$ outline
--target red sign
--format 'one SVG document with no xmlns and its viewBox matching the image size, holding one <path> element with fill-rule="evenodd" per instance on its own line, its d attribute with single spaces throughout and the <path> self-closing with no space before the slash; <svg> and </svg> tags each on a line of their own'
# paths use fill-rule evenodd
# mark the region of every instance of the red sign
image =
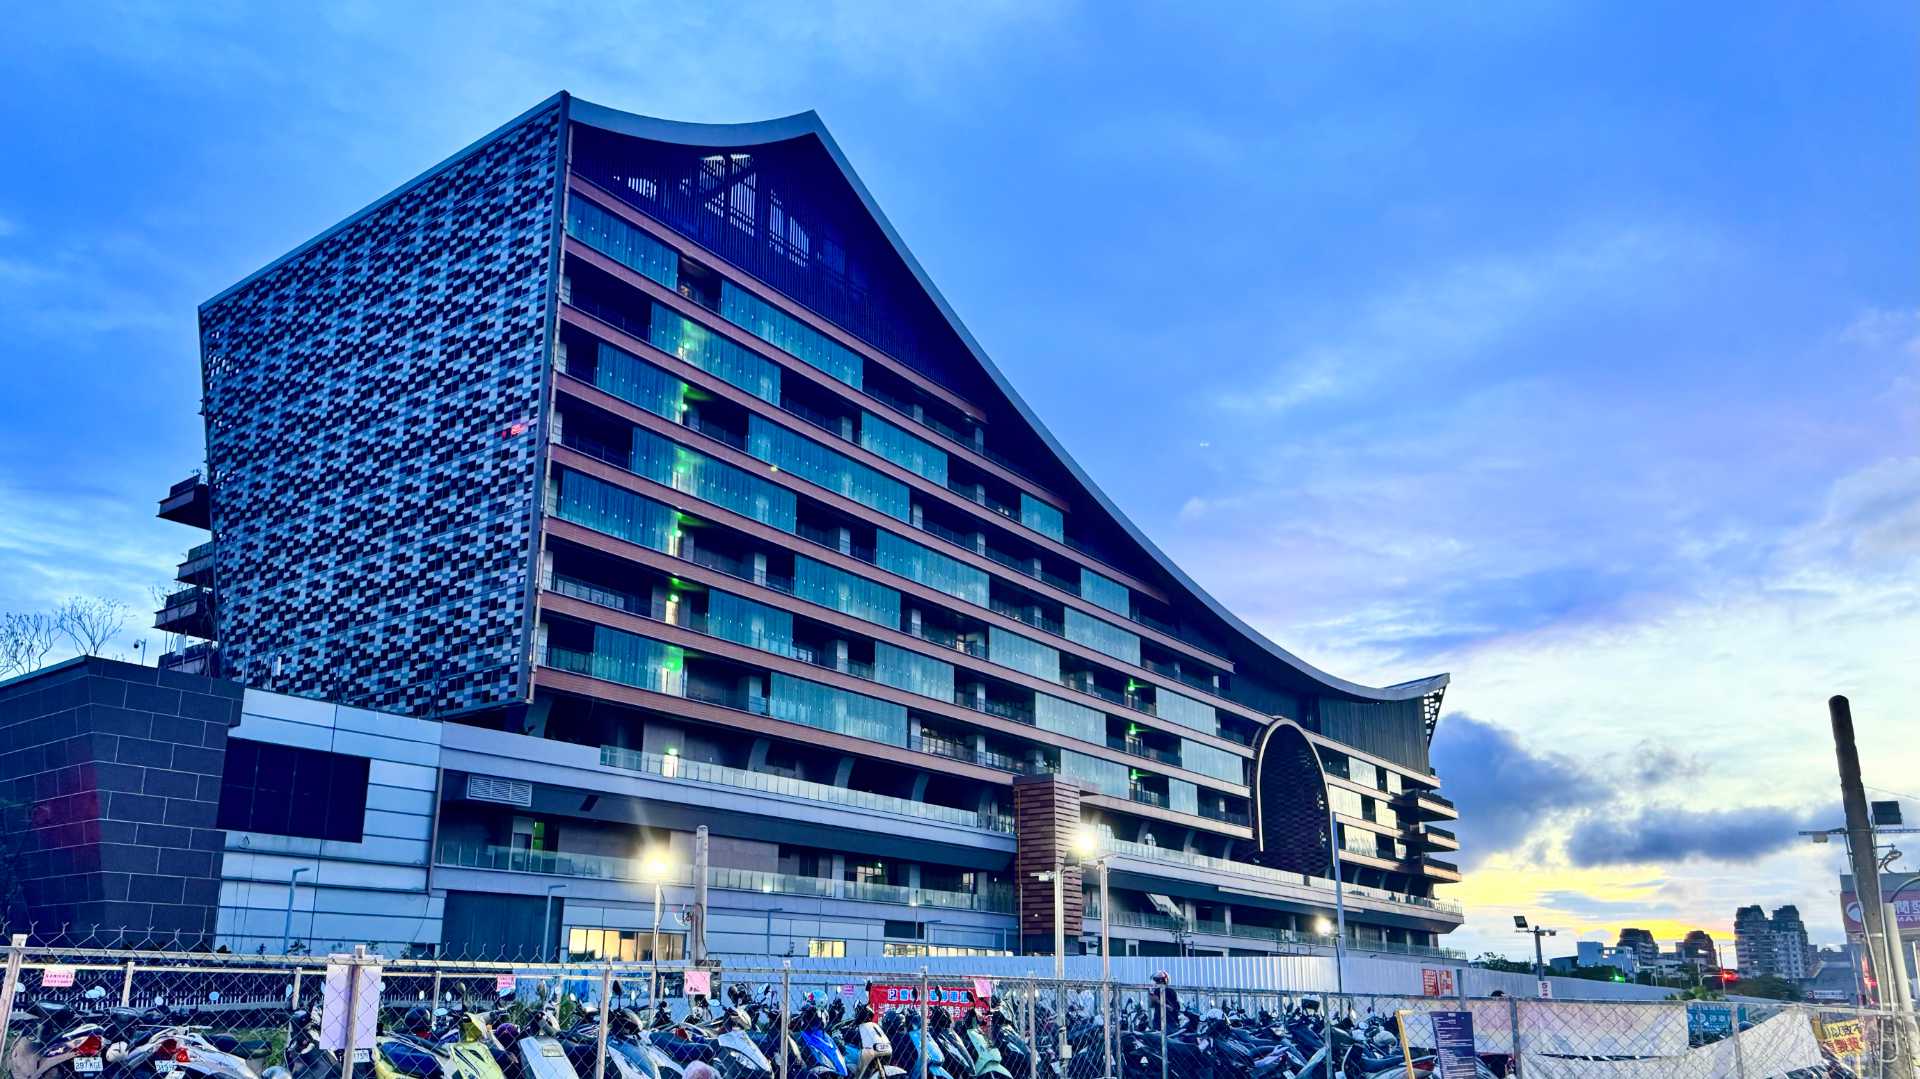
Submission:
<svg viewBox="0 0 1920 1079">
<path fill-rule="evenodd" d="M 989 1001 L 970 986 L 931 986 L 929 990 L 929 1006 L 953 1009 L 988 1009 Z M 887 985 L 873 984 L 868 986 L 869 1002 L 876 1012 L 899 1007 L 919 1008 L 919 985 Z"/>
<path fill-rule="evenodd" d="M 1454 972 L 1450 969 L 1422 968 L 1422 987 L 1423 995 L 1431 997 L 1455 995 L 1454 980 Z"/>
<path fill-rule="evenodd" d="M 1899 930 L 1903 932 L 1920 932 L 1920 896 L 1903 894 L 1894 900 Z M 1864 932 L 1861 916 L 1861 910 L 1857 895 L 1852 891 L 1843 891 L 1841 898 L 1846 930 L 1849 934 L 1858 935 Z"/>
</svg>

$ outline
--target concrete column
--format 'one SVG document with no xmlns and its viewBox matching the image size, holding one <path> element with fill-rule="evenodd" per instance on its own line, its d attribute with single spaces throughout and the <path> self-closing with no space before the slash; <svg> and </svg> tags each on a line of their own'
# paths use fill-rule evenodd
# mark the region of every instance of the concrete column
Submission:
<svg viewBox="0 0 1920 1079">
<path fill-rule="evenodd" d="M 845 891 L 844 887 L 845 855 L 840 853 L 834 853 L 831 858 L 832 893 L 834 898 L 844 898 Z"/>
<path fill-rule="evenodd" d="M 922 611 L 916 607 L 908 607 L 906 613 L 906 631 L 915 636 L 921 636 L 923 621 Z"/>
<path fill-rule="evenodd" d="M 839 527 L 834 530 L 838 550 L 844 554 L 851 554 L 851 530 L 844 527 Z"/>
<path fill-rule="evenodd" d="M 834 787 L 849 788 L 851 772 L 855 762 L 851 756 L 843 756 L 838 761 L 833 782 Z"/>
<path fill-rule="evenodd" d="M 754 583 L 764 585 L 767 581 L 767 556 L 762 552 L 756 551 L 752 557 L 752 579 Z"/>
<path fill-rule="evenodd" d="M 836 639 L 831 642 L 831 653 L 834 669 L 843 672 L 849 670 L 849 646 L 847 641 L 843 639 Z"/>
<path fill-rule="evenodd" d="M 770 746 L 770 740 L 766 738 L 755 738 L 751 747 L 747 766 L 749 771 L 765 771 L 766 759 Z"/>
<path fill-rule="evenodd" d="M 928 773 L 922 772 L 916 774 L 911 790 L 910 799 L 914 801 L 924 801 L 926 791 L 930 777 Z"/>
</svg>

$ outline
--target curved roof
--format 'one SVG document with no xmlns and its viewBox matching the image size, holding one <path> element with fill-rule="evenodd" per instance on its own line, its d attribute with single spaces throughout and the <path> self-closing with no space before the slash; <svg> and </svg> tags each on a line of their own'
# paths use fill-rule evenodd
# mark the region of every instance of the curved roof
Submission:
<svg viewBox="0 0 1920 1079">
<path fill-rule="evenodd" d="M 642 116 L 571 98 L 569 119 L 615 133 L 685 146 L 743 148 L 812 136 L 820 144 L 899 257 L 970 354 L 1000 392 L 1085 492 L 1153 561 L 1196 600 L 1265 655 L 1331 691 L 1365 701 L 1401 701 L 1419 698 L 1444 690 L 1450 679 L 1445 673 L 1383 687 L 1369 687 L 1329 674 L 1287 651 L 1244 622 L 1187 575 L 1103 491 L 1057 439 L 988 356 L 893 227 L 819 117 L 813 110 L 769 120 L 732 124 L 691 123 Z"/>
<path fill-rule="evenodd" d="M 1114 504 L 1050 431 L 985 352 L 888 220 L 817 114 L 813 110 L 775 119 L 733 124 L 692 123 L 642 116 L 583 101 L 563 91 L 544 101 L 204 302 L 202 311 L 443 172 L 527 120 L 562 104 L 569 120 L 619 134 L 690 147 L 743 148 L 811 137 L 818 142 L 898 257 L 964 347 L 1005 399 L 1084 491 L 1160 569 L 1191 596 L 1262 655 L 1329 692 L 1362 701 L 1407 701 L 1443 691 L 1450 679 L 1445 673 L 1383 687 L 1368 687 L 1324 672 L 1275 644 L 1240 619 L 1193 580 Z"/>
</svg>

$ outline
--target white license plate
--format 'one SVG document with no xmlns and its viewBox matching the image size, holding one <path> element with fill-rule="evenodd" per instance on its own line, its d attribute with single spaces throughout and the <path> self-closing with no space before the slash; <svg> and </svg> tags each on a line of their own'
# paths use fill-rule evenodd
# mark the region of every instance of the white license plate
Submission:
<svg viewBox="0 0 1920 1079">
<path fill-rule="evenodd" d="M 563 1047 L 556 1043 L 547 1042 L 540 1045 L 542 1057 L 556 1058 L 562 1057 L 564 1053 Z"/>
<path fill-rule="evenodd" d="M 77 1073 L 94 1074 L 103 1071 L 103 1059 L 98 1056 L 77 1056 L 72 1060 L 73 1070 Z"/>
<path fill-rule="evenodd" d="M 170 1058 L 155 1059 L 154 1066 L 156 1072 L 163 1074 L 168 1074 L 174 1072 L 178 1066 L 178 1060 Z"/>
</svg>

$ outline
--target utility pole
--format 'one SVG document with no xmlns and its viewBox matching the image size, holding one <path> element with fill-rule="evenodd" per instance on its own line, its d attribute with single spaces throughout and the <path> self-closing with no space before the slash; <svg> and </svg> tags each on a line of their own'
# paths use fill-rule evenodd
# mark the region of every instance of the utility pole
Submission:
<svg viewBox="0 0 1920 1079">
<path fill-rule="evenodd" d="M 1849 700 L 1837 694 L 1828 701 L 1841 785 L 1850 856 L 1866 945 L 1867 964 L 1885 1007 L 1890 995 L 1895 1002 L 1905 996 L 1904 967 L 1897 956 L 1897 922 L 1890 927 L 1886 916 L 1893 908 L 1884 901 L 1880 885 L 1878 850 L 1865 794 Z M 1916 1036 L 1910 1010 L 1902 1014 L 1894 1074 L 1901 1079 L 1912 1078 Z M 1902 984 L 1890 987 L 1888 979 L 1902 979 Z"/>
<path fill-rule="evenodd" d="M 1855 883 L 1855 896 L 1860 906 L 1868 972 L 1874 984 L 1884 994 L 1886 977 L 1884 907 L 1881 893 L 1875 840 L 1863 784 L 1849 700 L 1837 694 L 1828 701 L 1839 772 L 1851 866 Z"/>
</svg>

